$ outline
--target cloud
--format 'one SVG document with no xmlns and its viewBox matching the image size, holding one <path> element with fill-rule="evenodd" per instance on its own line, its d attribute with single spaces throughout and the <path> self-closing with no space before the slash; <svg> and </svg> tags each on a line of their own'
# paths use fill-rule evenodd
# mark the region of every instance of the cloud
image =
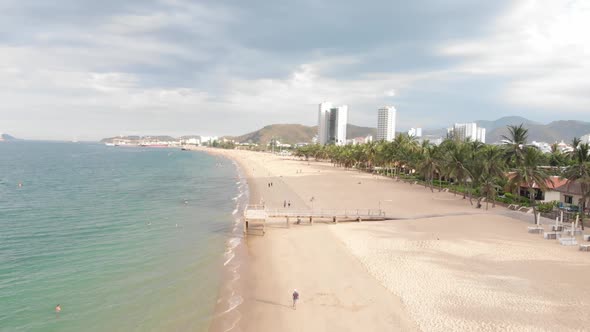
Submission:
<svg viewBox="0 0 590 332">
<path fill-rule="evenodd" d="M 548 113 L 557 111 L 578 112 L 588 112 L 587 106 L 590 102 L 590 84 L 586 78 L 590 76 L 590 37 L 586 31 L 590 31 L 590 4 L 586 1 L 527 0 L 518 2 L 504 15 L 500 16 L 492 26 L 492 33 L 484 38 L 451 43 L 441 49 L 442 54 L 455 57 L 461 57 L 466 60 L 456 69 L 474 75 L 504 76 L 507 80 L 503 93 L 504 101 L 523 107 L 533 107 Z"/>
<path fill-rule="evenodd" d="M 97 138 L 126 132 L 239 134 L 270 123 L 287 122 L 315 124 L 317 103 L 324 100 L 350 104 L 352 123 L 375 126 L 375 111 L 380 106 L 393 103 L 398 110 L 400 126 L 443 126 L 456 120 L 490 118 L 520 110 L 522 115 L 536 108 L 579 112 L 589 96 L 585 76 L 588 72 L 587 6 L 581 2 L 531 1 L 494 1 L 475 3 L 470 0 L 417 2 L 376 0 L 361 5 L 332 0 L 307 0 L 290 3 L 255 0 L 246 2 L 230 1 L 141 0 L 119 1 L 61 0 L 49 2 L 7 0 L 0 3 L 4 18 L 0 23 L 0 97 L 4 101 L 0 113 L 0 130 L 23 137 L 44 138 Z"/>
</svg>

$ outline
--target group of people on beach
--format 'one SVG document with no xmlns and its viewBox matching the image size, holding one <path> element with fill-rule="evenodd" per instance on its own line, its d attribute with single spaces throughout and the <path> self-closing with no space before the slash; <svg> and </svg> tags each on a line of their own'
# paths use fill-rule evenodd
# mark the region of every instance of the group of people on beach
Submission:
<svg viewBox="0 0 590 332">
<path fill-rule="evenodd" d="M 273 187 L 273 182 L 268 182 L 267 185 L 269 188 L 272 187 Z"/>
<path fill-rule="evenodd" d="M 289 201 L 285 200 L 284 201 L 284 208 L 291 207 L 291 203 L 289 199 Z"/>
</svg>

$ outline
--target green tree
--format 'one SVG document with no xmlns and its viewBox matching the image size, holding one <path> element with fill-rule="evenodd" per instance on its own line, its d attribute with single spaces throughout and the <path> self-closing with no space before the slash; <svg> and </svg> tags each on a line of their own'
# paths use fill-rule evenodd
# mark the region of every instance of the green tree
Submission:
<svg viewBox="0 0 590 332">
<path fill-rule="evenodd" d="M 580 207 L 581 211 L 580 215 L 582 220 L 581 225 L 584 230 L 584 212 L 590 198 L 590 148 L 589 144 L 585 143 L 579 145 L 576 150 L 576 154 L 574 156 L 574 164 L 571 166 L 564 172 L 564 176 L 568 179 L 568 184 L 577 182 L 580 186 L 582 195 L 578 203 Z"/>
<path fill-rule="evenodd" d="M 523 157 L 523 152 L 527 142 L 528 136 L 528 129 L 524 128 L 523 124 L 519 124 L 521 125 L 515 126 L 516 125 L 507 126 L 508 131 L 508 135 L 502 135 L 503 140 L 503 144 L 506 150 L 506 159 L 514 165 L 518 164 L 522 161 Z"/>
<path fill-rule="evenodd" d="M 534 188 L 535 184 L 542 190 L 548 190 L 547 182 L 549 179 L 549 174 L 543 169 L 539 167 L 542 159 L 542 154 L 538 149 L 530 147 L 525 147 L 522 151 L 522 159 L 519 160 L 511 175 L 510 184 L 514 187 L 518 188 L 522 184 L 527 184 L 530 203 L 533 209 L 534 218 L 536 224 L 538 217 L 536 211 L 535 189 Z"/>
</svg>

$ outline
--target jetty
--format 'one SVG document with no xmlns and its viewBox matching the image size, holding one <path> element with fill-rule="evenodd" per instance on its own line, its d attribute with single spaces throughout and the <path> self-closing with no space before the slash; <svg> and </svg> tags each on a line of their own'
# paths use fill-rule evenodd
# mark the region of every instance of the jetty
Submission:
<svg viewBox="0 0 590 332">
<path fill-rule="evenodd" d="M 299 224 L 304 222 L 313 225 L 314 221 L 322 220 L 336 223 L 346 221 L 356 221 L 354 222 L 384 220 L 389 219 L 381 209 L 345 209 L 341 210 L 321 209 L 292 209 L 288 208 L 280 209 L 271 209 L 267 208 L 263 205 L 248 205 L 244 211 L 244 234 L 247 235 L 250 230 L 255 229 L 261 230 L 262 234 L 265 234 L 265 230 L 266 224 L 272 220 L 278 223 L 283 223 L 279 220 L 284 219 L 287 228 L 290 227 L 291 222 L 295 222 Z"/>
</svg>

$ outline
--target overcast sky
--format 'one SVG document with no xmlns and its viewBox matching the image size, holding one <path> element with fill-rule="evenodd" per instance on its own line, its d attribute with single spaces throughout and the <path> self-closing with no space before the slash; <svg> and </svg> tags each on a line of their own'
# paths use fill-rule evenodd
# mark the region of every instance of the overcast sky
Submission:
<svg viewBox="0 0 590 332">
<path fill-rule="evenodd" d="M 271 123 L 298 123 L 313 125 L 317 120 L 317 104 L 323 101 L 349 105 L 349 122 L 359 125 L 376 126 L 376 109 L 384 104 L 398 108 L 398 130 L 410 127 L 441 128 L 455 122 L 519 115 L 543 122 L 559 119 L 590 119 L 590 0 L 493 0 L 378 1 L 314 0 L 284 1 L 238 0 L 194 1 L 172 0 L 0 0 L 0 131 L 24 138 L 55 139 L 98 139 L 108 136 L 134 134 L 241 134 Z"/>
</svg>

